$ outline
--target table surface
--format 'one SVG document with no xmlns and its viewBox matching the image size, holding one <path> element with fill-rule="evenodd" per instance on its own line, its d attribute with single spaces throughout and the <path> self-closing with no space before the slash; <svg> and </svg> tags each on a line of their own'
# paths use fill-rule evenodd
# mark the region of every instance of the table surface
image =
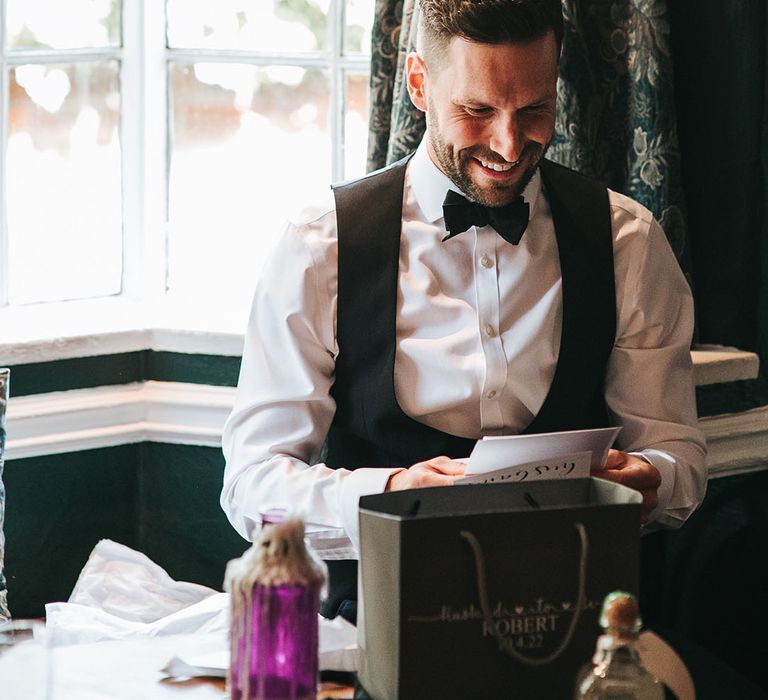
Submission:
<svg viewBox="0 0 768 700">
<path fill-rule="evenodd" d="M 223 679 L 203 678 L 179 679 L 168 678 L 161 670 L 172 657 L 206 654 L 221 648 L 221 641 L 217 635 L 201 635 L 185 634 L 145 638 L 139 638 L 55 647 L 51 650 L 52 672 L 52 700 L 222 700 L 228 697 Z M 352 688 L 325 683 L 318 694 L 318 700 L 336 698 L 352 698 Z M 15 670 L 19 674 L 25 673 L 22 665 Z"/>
<path fill-rule="evenodd" d="M 51 651 L 53 682 L 52 700 L 224 700 L 227 696 L 223 679 L 197 678 L 170 678 L 161 670 L 174 655 L 186 658 L 212 653 L 222 648 L 221 634 L 184 634 L 153 637 L 146 637 L 54 647 Z M 682 700 L 695 698 L 690 677 L 674 651 L 654 633 L 646 632 L 641 635 L 639 649 L 648 668 L 669 685 Z M 352 688 L 325 683 L 318 693 L 318 700 L 336 698 L 352 698 Z M 20 663 L 14 671 L 20 675 L 26 672 Z"/>
</svg>

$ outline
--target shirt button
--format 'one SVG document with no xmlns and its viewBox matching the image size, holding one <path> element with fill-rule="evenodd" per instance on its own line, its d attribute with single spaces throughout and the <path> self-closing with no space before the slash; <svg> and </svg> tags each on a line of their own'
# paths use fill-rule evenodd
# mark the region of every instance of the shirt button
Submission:
<svg viewBox="0 0 768 700">
<path fill-rule="evenodd" d="M 491 268 L 493 266 L 493 262 L 492 261 L 487 255 L 483 255 L 480 262 L 483 267 L 487 269 Z"/>
<path fill-rule="evenodd" d="M 497 392 L 495 390 L 491 390 L 487 392 L 486 396 L 488 399 L 492 399 L 496 396 Z"/>
<path fill-rule="evenodd" d="M 487 324 L 484 329 L 485 333 L 490 337 L 494 337 L 496 336 L 496 332 L 494 328 L 491 324 Z"/>
</svg>

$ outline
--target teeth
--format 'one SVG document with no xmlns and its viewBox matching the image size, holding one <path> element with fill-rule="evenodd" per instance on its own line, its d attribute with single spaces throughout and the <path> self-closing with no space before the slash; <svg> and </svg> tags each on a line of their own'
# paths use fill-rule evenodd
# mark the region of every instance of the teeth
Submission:
<svg viewBox="0 0 768 700">
<path fill-rule="evenodd" d="M 485 167 L 493 170 L 499 172 L 504 172 L 510 170 L 518 162 L 501 164 L 497 163 L 491 163 L 480 160 L 481 164 Z"/>
</svg>

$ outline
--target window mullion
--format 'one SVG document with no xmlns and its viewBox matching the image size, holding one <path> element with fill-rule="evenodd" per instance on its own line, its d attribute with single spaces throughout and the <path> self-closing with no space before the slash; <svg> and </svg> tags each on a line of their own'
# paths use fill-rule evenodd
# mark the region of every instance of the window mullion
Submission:
<svg viewBox="0 0 768 700">
<path fill-rule="evenodd" d="M 122 294 L 134 298 L 141 297 L 141 271 L 143 254 L 142 235 L 143 201 L 140 186 L 143 178 L 144 168 L 142 149 L 143 129 L 142 113 L 143 107 L 141 84 L 143 76 L 141 55 L 142 49 L 142 2 L 138 0 L 124 0 L 122 26 L 123 60 L 121 64 L 121 108 L 120 131 L 122 178 L 122 223 L 123 257 Z"/>
<path fill-rule="evenodd" d="M 337 182 L 343 179 L 344 175 L 343 149 L 342 148 L 344 117 L 344 74 L 342 64 L 345 19 L 344 0 L 334 0 L 331 4 L 329 23 L 331 30 L 331 85 L 330 116 L 329 123 L 331 131 L 332 150 L 332 181 Z"/>
<path fill-rule="evenodd" d="M 145 288 L 145 298 L 157 298 L 166 292 L 168 270 L 167 243 L 169 148 L 170 100 L 167 90 L 168 68 L 166 52 L 166 24 L 165 3 L 154 0 L 143 0 L 144 14 L 144 36 L 143 69 L 144 109 L 142 117 L 144 126 L 144 140 L 143 147 L 145 172 L 143 182 L 144 208 L 144 232 L 145 250 L 144 269 L 146 281 Z"/>
<path fill-rule="evenodd" d="M 308 52 L 304 54 L 288 53 L 274 53 L 259 51 L 247 51 L 239 50 L 172 48 L 167 51 L 169 57 L 176 63 L 193 63 L 197 62 L 216 63 L 220 62 L 239 63 L 262 66 L 283 65 L 293 65 L 303 67 L 328 67 L 328 61 L 327 52 Z"/>
<path fill-rule="evenodd" d="M 44 64 L 89 62 L 122 59 L 122 48 L 100 48 L 98 49 L 81 49 L 29 50 L 15 49 L 7 55 L 6 60 L 10 65 L 27 64 Z"/>
<path fill-rule="evenodd" d="M 166 211 L 165 190 L 165 122 L 164 3 L 147 0 L 124 0 L 123 30 L 125 59 L 122 68 L 122 117 L 121 124 L 123 167 L 123 202 L 124 248 L 123 295 L 135 299 L 149 299 L 161 295 L 165 288 L 165 225 Z"/>
</svg>

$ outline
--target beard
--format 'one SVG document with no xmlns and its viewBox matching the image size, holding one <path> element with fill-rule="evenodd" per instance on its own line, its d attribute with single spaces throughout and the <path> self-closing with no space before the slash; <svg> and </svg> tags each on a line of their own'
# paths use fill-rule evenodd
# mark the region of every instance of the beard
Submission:
<svg viewBox="0 0 768 700">
<path fill-rule="evenodd" d="M 479 145 L 466 148 L 456 152 L 454 148 L 443 140 L 439 128 L 433 115 L 435 110 L 427 110 L 428 137 L 439 166 L 446 176 L 471 200 L 488 207 L 501 207 L 511 203 L 519 197 L 535 173 L 549 145 L 530 141 L 526 143 L 518 160 L 519 165 L 515 166 L 524 168 L 520 176 L 513 182 L 506 183 L 489 181 L 481 185 L 473 179 L 471 172 L 474 160 L 478 159 L 488 163 L 506 164 L 505 159 L 490 149 Z"/>
</svg>

